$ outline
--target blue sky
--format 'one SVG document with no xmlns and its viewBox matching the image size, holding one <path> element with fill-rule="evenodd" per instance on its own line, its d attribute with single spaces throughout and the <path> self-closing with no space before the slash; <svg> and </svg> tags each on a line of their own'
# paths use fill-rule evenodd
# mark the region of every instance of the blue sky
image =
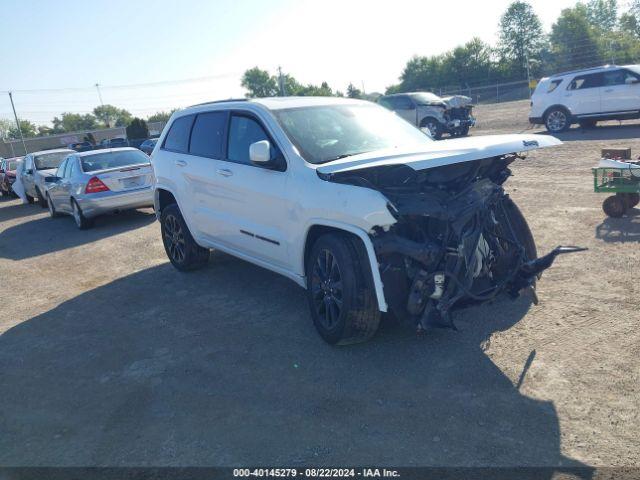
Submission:
<svg viewBox="0 0 640 480">
<path fill-rule="evenodd" d="M 278 65 L 301 81 L 317 83 L 326 80 L 335 89 L 345 90 L 349 81 L 370 91 L 380 91 L 397 80 L 403 66 L 413 54 L 426 55 L 440 53 L 477 35 L 487 41 L 494 42 L 499 18 L 510 0 L 429 2 L 425 0 L 370 1 L 358 0 L 171 0 L 87 0 L 1 0 L 4 47 L 0 91 L 13 90 L 19 116 L 44 124 L 61 111 L 88 112 L 99 102 L 94 83 L 101 83 L 104 102 L 127 108 L 137 115 L 147 115 L 158 110 L 180 107 L 201 101 L 243 95 L 238 79 L 244 70 L 256 65 L 274 72 Z M 563 8 L 573 5 L 574 0 L 531 0 L 547 29 Z M 10 106 L 5 94 L 0 94 L 0 118 L 10 117 Z M 184 83 L 176 81 L 202 77 L 206 79 Z M 174 83 L 121 87 L 165 81 Z M 50 88 L 50 92 L 23 92 Z M 61 88 L 76 88 L 68 91 L 57 91 Z"/>
</svg>

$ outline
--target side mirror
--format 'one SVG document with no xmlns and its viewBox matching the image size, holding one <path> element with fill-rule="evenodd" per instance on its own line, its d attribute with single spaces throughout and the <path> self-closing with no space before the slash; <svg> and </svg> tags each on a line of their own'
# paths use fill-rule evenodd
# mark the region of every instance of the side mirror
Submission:
<svg viewBox="0 0 640 480">
<path fill-rule="evenodd" d="M 59 181 L 60 179 L 60 177 L 54 176 L 47 176 L 49 177 L 45 177 L 44 180 L 47 183 L 55 183 Z"/>
<path fill-rule="evenodd" d="M 250 145 L 249 150 L 249 156 L 251 162 L 259 165 L 265 165 L 270 162 L 270 144 L 268 140 L 263 140 L 254 143 Z"/>
<path fill-rule="evenodd" d="M 33 174 L 33 170 L 31 169 L 27 169 L 25 173 L 28 175 L 32 175 Z"/>
<path fill-rule="evenodd" d="M 627 77 L 625 80 L 625 84 L 630 85 L 639 83 L 639 79 L 634 77 Z"/>
</svg>

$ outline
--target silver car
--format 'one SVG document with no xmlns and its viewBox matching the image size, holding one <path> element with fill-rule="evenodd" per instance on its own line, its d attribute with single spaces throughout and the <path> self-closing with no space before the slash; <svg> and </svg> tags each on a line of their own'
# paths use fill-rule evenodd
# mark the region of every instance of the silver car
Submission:
<svg viewBox="0 0 640 480">
<path fill-rule="evenodd" d="M 23 185 L 28 202 L 32 204 L 37 197 L 41 207 L 46 208 L 47 206 L 44 194 L 46 189 L 45 178 L 55 174 L 56 170 L 67 155 L 75 151 L 68 149 L 51 150 L 35 152 L 27 154 L 24 158 L 24 168 L 20 178 Z"/>
<path fill-rule="evenodd" d="M 74 153 L 65 158 L 54 175 L 46 179 L 47 186 L 46 198 L 51 218 L 64 214 L 72 215 L 79 229 L 91 228 L 94 217 L 102 214 L 119 211 L 153 206 L 154 201 L 153 184 L 153 174 L 149 157 L 138 149 L 126 147 L 106 150 L 98 150 Z"/>
</svg>

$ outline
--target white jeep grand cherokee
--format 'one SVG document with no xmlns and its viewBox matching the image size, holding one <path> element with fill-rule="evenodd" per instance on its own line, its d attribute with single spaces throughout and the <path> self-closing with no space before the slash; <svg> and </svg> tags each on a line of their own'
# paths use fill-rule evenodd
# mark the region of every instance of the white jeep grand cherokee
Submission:
<svg viewBox="0 0 640 480">
<path fill-rule="evenodd" d="M 214 102 L 191 107 L 173 114 L 151 156 L 156 179 L 155 204 L 166 252 L 172 264 L 179 270 L 192 270 L 208 263 L 210 249 L 218 249 L 288 277 L 306 289 L 314 325 L 328 343 L 352 343 L 370 338 L 377 330 L 382 311 L 424 326 L 452 326 L 450 310 L 468 303 L 488 301 L 503 292 L 517 296 L 520 291 L 532 289 L 536 276 L 552 262 L 561 249 L 537 260 L 535 244 L 525 219 L 500 186 L 510 175 L 508 165 L 519 157 L 515 152 L 560 144 L 554 137 L 530 135 L 487 136 L 437 142 L 381 106 L 358 100 L 313 97 L 282 98 Z"/>
</svg>

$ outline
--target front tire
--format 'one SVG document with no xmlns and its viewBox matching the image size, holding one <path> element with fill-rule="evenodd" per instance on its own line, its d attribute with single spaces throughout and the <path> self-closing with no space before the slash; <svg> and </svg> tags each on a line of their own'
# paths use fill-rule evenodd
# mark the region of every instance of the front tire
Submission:
<svg viewBox="0 0 640 480">
<path fill-rule="evenodd" d="M 441 140 L 443 133 L 443 129 L 440 123 L 434 118 L 429 117 L 425 119 L 424 118 L 421 124 L 421 128 L 426 128 L 430 133 L 431 137 L 435 140 Z"/>
<path fill-rule="evenodd" d="M 175 268 L 181 271 L 191 271 L 204 267 L 208 262 L 210 255 L 210 249 L 201 247 L 197 244 L 193 238 L 182 216 L 177 204 L 171 204 L 163 209 L 161 215 L 161 232 L 165 251 L 170 261 Z"/>
<path fill-rule="evenodd" d="M 36 190 L 36 191 L 38 198 L 38 202 L 41 207 L 41 208 L 46 209 L 48 205 L 47 202 L 47 200 L 37 187 Z"/>
<path fill-rule="evenodd" d="M 330 233 L 322 236 L 315 242 L 306 262 L 307 286 L 307 296 L 314 324 L 321 337 L 329 344 L 349 344 L 363 342 L 371 338 L 378 329 L 381 315 L 377 303 L 367 254 L 360 240 L 346 233 Z"/>
<path fill-rule="evenodd" d="M 49 195 L 47 193 L 47 203 L 50 217 L 52 218 L 56 218 L 59 216 L 53 204 Z"/>
<path fill-rule="evenodd" d="M 559 133 L 564 132 L 570 128 L 571 124 L 570 117 L 568 113 L 565 109 L 561 108 L 554 108 L 548 112 L 545 116 L 545 126 L 547 130 L 551 133 Z"/>
</svg>

